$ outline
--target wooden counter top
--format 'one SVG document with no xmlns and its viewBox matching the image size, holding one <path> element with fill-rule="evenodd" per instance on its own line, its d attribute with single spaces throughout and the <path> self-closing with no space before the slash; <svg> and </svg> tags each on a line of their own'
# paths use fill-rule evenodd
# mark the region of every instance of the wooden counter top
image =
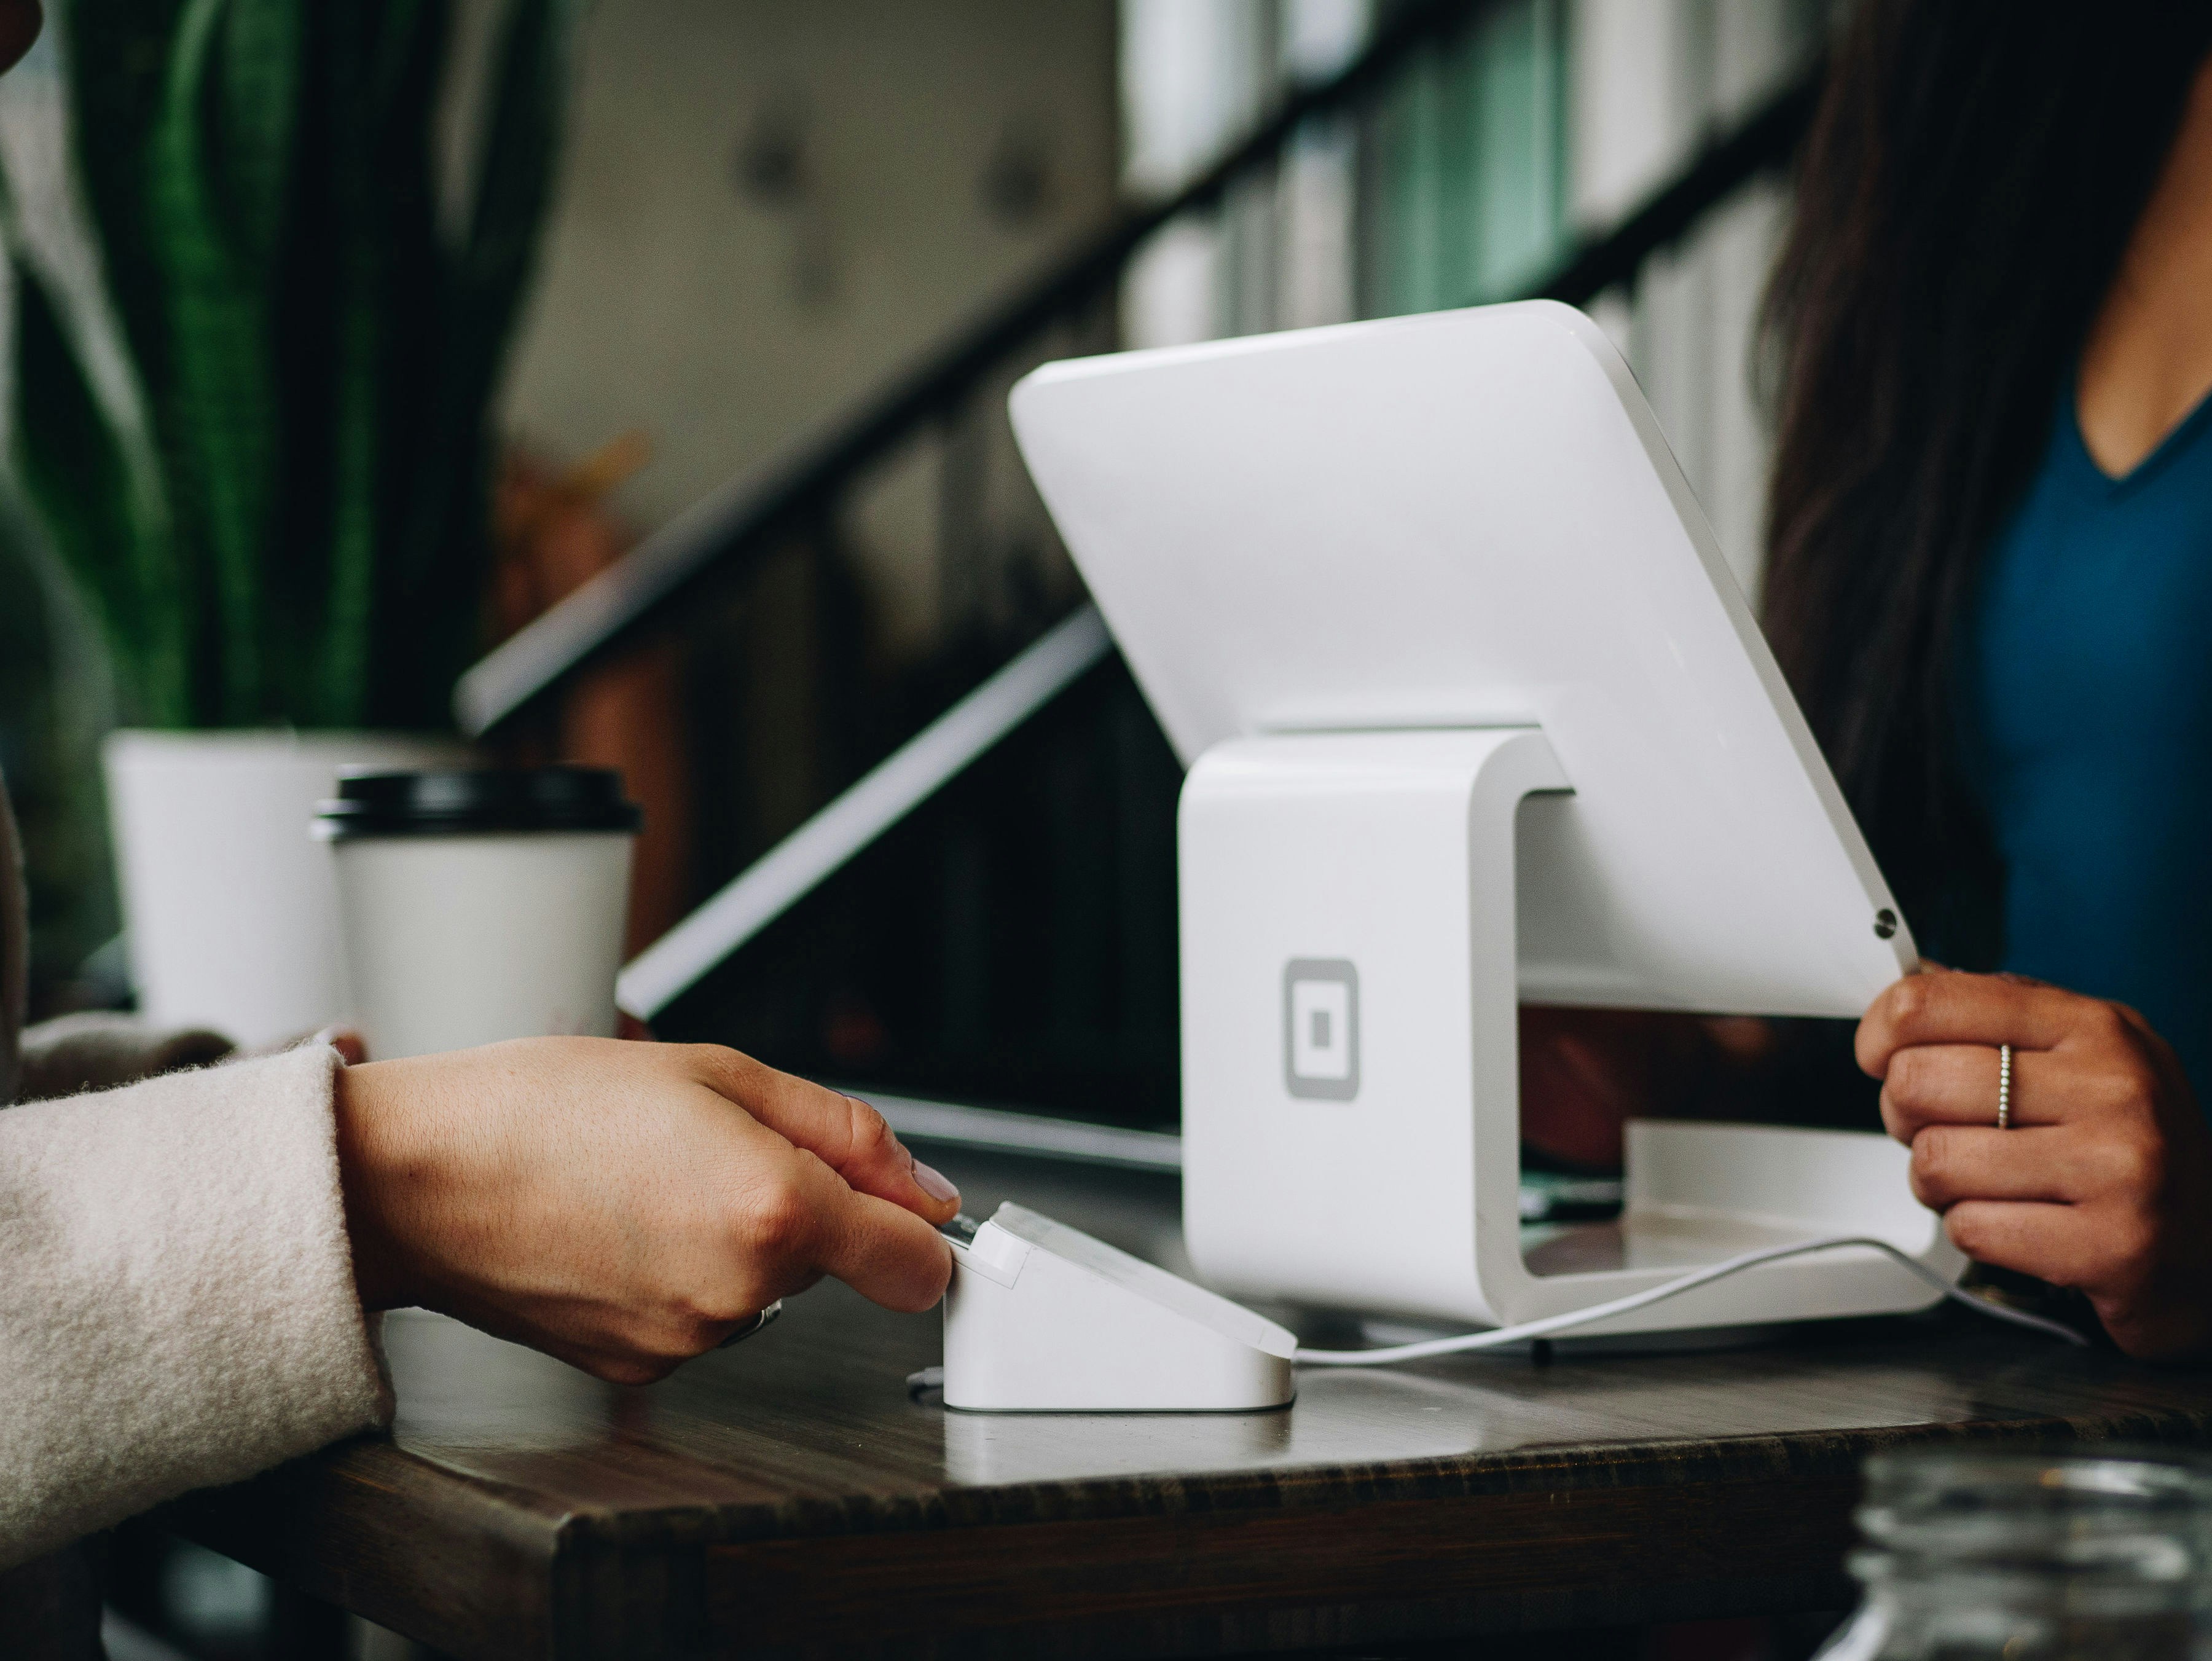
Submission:
<svg viewBox="0 0 2212 1661">
<path fill-rule="evenodd" d="M 1972 1317 L 1818 1328 L 1759 1346 L 1693 1353 L 1463 1358 L 1387 1372 L 1307 1372 L 1288 1412 L 1226 1418 L 961 1415 L 908 1396 L 904 1376 L 939 1359 L 937 1317 L 895 1317 L 830 1284 L 805 1295 L 760 1339 L 698 1360 L 657 1387 L 623 1390 L 431 1315 L 395 1315 L 386 1330 L 402 1409 L 392 1438 L 346 1443 L 242 1486 L 179 1501 L 172 1525 L 279 1579 L 460 1656 L 654 1657 L 736 1653 L 1080 1656 L 1243 1652 L 1847 1604 L 1841 1570 L 1861 1458 L 1878 1446 L 1936 1439 L 2201 1442 L 2212 1439 L 2212 1378 L 2150 1369 L 1976 1321 Z M 1172 1179 L 1042 1171 L 992 1159 L 945 1158 L 975 1211 L 1011 1195 L 1134 1249 L 1174 1258 Z"/>
</svg>

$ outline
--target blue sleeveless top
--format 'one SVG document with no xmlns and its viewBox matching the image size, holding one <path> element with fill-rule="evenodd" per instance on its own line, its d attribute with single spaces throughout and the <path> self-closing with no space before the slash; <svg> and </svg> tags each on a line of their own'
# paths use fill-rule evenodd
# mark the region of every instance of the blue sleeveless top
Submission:
<svg viewBox="0 0 2212 1661">
<path fill-rule="evenodd" d="M 2174 1046 L 2203 1105 L 2212 1109 L 2212 398 L 2205 400 L 2124 479 L 2105 476 L 2085 447 L 2069 385 L 2054 416 L 2044 459 L 2027 494 L 1991 546 L 1960 645 L 1960 720 L 1967 776 L 1991 825 L 2004 873 L 2002 967 L 2136 1007 Z"/>
</svg>

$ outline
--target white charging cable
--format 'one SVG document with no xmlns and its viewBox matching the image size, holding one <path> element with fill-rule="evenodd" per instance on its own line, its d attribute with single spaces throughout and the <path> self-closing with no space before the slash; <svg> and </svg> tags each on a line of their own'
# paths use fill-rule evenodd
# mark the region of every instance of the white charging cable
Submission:
<svg viewBox="0 0 2212 1661">
<path fill-rule="evenodd" d="M 2081 1347 L 2088 1340 L 2065 1324 L 1975 1296 L 1886 1241 L 1869 1237 L 1835 1236 L 1811 1239 L 1750 1251 L 1703 1267 L 1659 1286 L 1578 1310 L 1483 1332 L 1363 1350 L 1296 1349 L 1292 1359 L 1299 1365 L 1338 1367 L 1381 1366 L 1510 1345 L 1563 1332 L 1638 1310 L 1764 1263 L 1843 1247 L 1867 1247 L 1881 1251 L 1950 1299 L 1985 1316 L 2054 1335 Z"/>
</svg>

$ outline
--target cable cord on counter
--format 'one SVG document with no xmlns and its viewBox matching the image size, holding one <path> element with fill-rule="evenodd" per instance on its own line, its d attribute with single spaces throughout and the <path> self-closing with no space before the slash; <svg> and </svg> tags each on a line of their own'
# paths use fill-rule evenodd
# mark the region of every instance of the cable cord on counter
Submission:
<svg viewBox="0 0 2212 1661">
<path fill-rule="evenodd" d="M 1568 1331 L 1639 1310 L 1762 1264 L 1843 1247 L 1865 1247 L 1881 1251 L 1949 1299 L 1984 1316 L 2053 1335 L 2077 1346 L 2086 1346 L 2088 1339 L 2065 1324 L 1974 1295 L 1887 1241 L 1869 1237 L 1833 1235 L 1749 1251 L 1697 1269 L 1661 1285 L 1582 1309 L 1481 1332 L 1362 1350 L 1297 1349 L 1293 1358 L 1298 1365 L 1332 1367 L 1382 1366 L 1512 1345 Z"/>
</svg>

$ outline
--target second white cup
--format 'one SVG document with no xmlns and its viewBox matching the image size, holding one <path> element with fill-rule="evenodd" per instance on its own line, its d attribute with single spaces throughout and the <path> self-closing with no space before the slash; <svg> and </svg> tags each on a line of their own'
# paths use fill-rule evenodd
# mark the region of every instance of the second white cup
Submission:
<svg viewBox="0 0 2212 1661">
<path fill-rule="evenodd" d="M 318 819 L 336 864 L 343 938 L 359 1025 L 373 1060 L 393 1059 L 519 1037 L 561 1034 L 612 1036 L 616 1031 L 615 982 L 621 963 L 632 850 L 641 817 L 613 770 L 567 766 L 531 769 L 358 772 L 343 777 Z"/>
</svg>

